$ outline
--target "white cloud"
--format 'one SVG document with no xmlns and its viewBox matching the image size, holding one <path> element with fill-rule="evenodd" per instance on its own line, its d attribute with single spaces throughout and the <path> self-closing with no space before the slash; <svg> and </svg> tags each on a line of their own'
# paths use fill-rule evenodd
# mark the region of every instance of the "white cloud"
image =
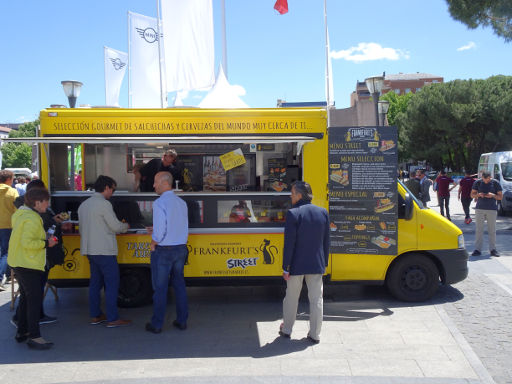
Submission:
<svg viewBox="0 0 512 384">
<path fill-rule="evenodd" d="M 476 48 L 476 44 L 474 42 L 470 41 L 469 43 L 465 45 L 458 48 L 457 47 L 457 51 L 463 51 L 467 50 L 474 49 Z"/>
<path fill-rule="evenodd" d="M 246 91 L 244 87 L 239 85 L 231 85 L 232 88 L 234 93 L 238 96 L 242 96 L 246 95 Z"/>
<path fill-rule="evenodd" d="M 368 43 L 362 42 L 356 47 L 352 47 L 346 50 L 335 51 L 331 51 L 331 58 L 336 59 L 343 59 L 348 61 L 352 61 L 357 63 L 366 61 L 383 60 L 390 60 L 409 59 L 409 54 L 403 50 L 383 47 L 377 43 Z"/>
</svg>

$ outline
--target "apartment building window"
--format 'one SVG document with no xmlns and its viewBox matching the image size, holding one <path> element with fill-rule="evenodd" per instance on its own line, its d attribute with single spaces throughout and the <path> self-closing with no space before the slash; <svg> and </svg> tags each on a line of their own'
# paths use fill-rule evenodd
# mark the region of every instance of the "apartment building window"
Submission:
<svg viewBox="0 0 512 384">
<path fill-rule="evenodd" d="M 411 89 L 410 88 L 406 88 L 405 91 L 406 94 L 411 92 Z"/>
<path fill-rule="evenodd" d="M 395 94 L 400 95 L 400 91 L 401 93 L 400 88 L 399 90 L 398 88 L 394 90 Z"/>
</svg>

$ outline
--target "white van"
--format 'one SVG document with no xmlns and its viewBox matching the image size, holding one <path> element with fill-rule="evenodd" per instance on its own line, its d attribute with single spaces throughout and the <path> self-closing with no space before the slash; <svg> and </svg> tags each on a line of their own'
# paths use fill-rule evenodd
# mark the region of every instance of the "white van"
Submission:
<svg viewBox="0 0 512 384">
<path fill-rule="evenodd" d="M 490 173 L 492 177 L 498 181 L 503 189 L 503 199 L 498 202 L 498 214 L 503 215 L 512 212 L 512 151 L 507 151 L 505 152 L 497 152 L 482 154 L 479 161 L 478 170 L 478 177 L 481 178 L 482 172 L 486 171 Z"/>
<path fill-rule="evenodd" d="M 24 177 L 28 176 L 32 176 L 32 171 L 28 168 L 6 168 L 4 169 L 13 172 L 14 176 L 15 177 L 24 176 Z"/>
</svg>

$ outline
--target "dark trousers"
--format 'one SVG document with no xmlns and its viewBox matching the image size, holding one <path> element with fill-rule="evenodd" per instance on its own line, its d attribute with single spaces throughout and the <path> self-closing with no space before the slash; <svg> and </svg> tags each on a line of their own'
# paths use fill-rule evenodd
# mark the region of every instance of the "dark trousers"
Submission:
<svg viewBox="0 0 512 384">
<path fill-rule="evenodd" d="M 18 267 L 14 268 L 16 278 L 20 287 L 20 298 L 19 303 L 18 334 L 22 335 L 28 333 L 30 338 L 37 338 L 41 336 L 40 333 L 39 322 L 43 293 L 41 289 L 41 284 L 43 271 Z"/>
<path fill-rule="evenodd" d="M 40 314 L 40 319 L 44 318 L 46 315 L 44 309 L 44 291 L 48 280 L 49 270 L 45 269 L 45 270 L 41 275 L 41 284 L 42 296 Z M 19 303 L 16 309 L 14 317 L 13 315 L 13 320 L 15 321 L 19 321 L 20 315 L 20 306 Z"/>
<path fill-rule="evenodd" d="M 449 220 L 450 219 L 449 204 L 450 196 L 439 196 L 439 200 L 440 210 L 441 215 L 445 216 L 445 207 L 446 209 L 446 216 Z"/>
<path fill-rule="evenodd" d="M 470 206 L 472 199 L 471 197 L 467 198 L 461 197 L 461 201 L 465 216 L 466 219 L 470 218 Z"/>
</svg>

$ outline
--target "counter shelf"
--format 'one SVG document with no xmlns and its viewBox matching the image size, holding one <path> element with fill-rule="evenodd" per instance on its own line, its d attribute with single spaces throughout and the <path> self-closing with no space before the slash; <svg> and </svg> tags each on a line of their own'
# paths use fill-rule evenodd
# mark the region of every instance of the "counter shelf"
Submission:
<svg viewBox="0 0 512 384">
<path fill-rule="evenodd" d="M 268 192 L 242 192 L 238 193 L 200 192 L 178 192 L 177 194 L 187 203 L 189 216 L 189 226 L 191 234 L 224 233 L 279 233 L 283 232 L 286 213 L 291 205 L 289 192 L 276 193 Z M 152 226 L 152 211 L 153 203 L 159 196 L 154 193 L 116 192 L 110 199 L 118 219 L 130 224 L 129 234 L 135 234 L 148 233 L 144 228 Z M 52 193 L 52 207 L 55 212 L 71 212 L 70 220 L 65 222 L 69 228 L 63 233 L 77 233 L 78 207 L 86 199 L 91 196 L 94 192 L 82 191 L 65 191 Z"/>
</svg>

